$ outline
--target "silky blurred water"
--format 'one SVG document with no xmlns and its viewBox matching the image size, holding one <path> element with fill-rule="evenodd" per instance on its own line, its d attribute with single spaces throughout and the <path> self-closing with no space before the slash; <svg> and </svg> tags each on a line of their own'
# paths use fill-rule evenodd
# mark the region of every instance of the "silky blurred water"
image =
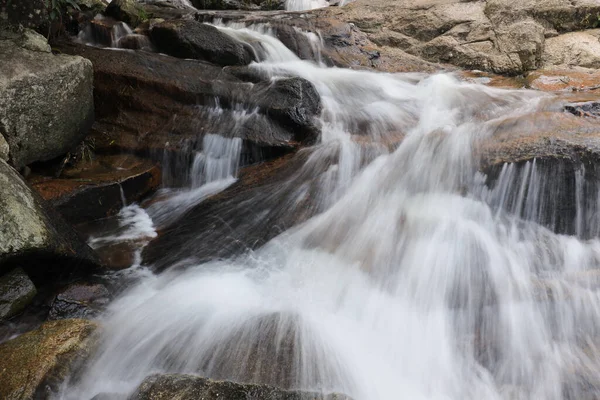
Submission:
<svg viewBox="0 0 600 400">
<path fill-rule="evenodd" d="M 59 398 L 88 399 L 100 393 L 119 393 L 126 398 L 147 375 L 156 372 L 185 372 L 216 378 L 346 394 L 357 400 L 422 399 L 591 399 L 599 396 L 596 346 L 600 325 L 599 275 L 600 243 L 592 234 L 589 240 L 557 234 L 541 222 L 540 198 L 547 175 L 537 173 L 533 162 L 516 171 L 514 166 L 505 166 L 494 186 L 488 187 L 480 172 L 475 146 L 491 134 L 497 120 L 535 112 L 547 95 L 529 91 L 496 89 L 460 81 L 451 75 L 389 74 L 330 68 L 298 59 L 264 28 L 219 27 L 237 39 L 263 43 L 264 60 L 251 66 L 273 78 L 298 75 L 314 83 L 325 105 L 320 120 L 323 136 L 310 157 L 338 157 L 318 186 L 321 213 L 244 256 L 146 277 L 113 303 L 104 317 L 101 351 L 88 364 L 79 379 L 68 382 Z M 160 219 L 160 212 L 188 206 L 190 198 L 213 183 L 235 178 L 239 153 L 234 140 L 208 136 L 192 169 L 199 178 L 184 195 L 148 208 L 149 217 Z M 578 233 L 589 232 L 596 219 L 577 212 L 572 222 Z M 210 154 L 220 154 L 218 163 L 210 164 Z M 307 162 L 303 168 L 310 174 L 313 163 Z"/>
</svg>

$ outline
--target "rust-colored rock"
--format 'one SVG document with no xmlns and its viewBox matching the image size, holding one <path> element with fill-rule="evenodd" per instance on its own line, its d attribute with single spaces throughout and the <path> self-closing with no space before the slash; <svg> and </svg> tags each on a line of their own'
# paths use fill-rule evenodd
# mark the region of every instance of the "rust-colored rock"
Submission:
<svg viewBox="0 0 600 400">
<path fill-rule="evenodd" d="M 161 182 L 161 171 L 159 166 L 154 162 L 131 155 L 106 155 L 98 156 L 93 160 L 82 160 L 76 166 L 64 170 L 59 179 L 40 176 L 31 177 L 31 185 L 69 221 L 75 224 L 109 216 L 115 214 L 124 206 L 123 198 L 129 203 L 138 202 L 158 188 Z"/>
</svg>

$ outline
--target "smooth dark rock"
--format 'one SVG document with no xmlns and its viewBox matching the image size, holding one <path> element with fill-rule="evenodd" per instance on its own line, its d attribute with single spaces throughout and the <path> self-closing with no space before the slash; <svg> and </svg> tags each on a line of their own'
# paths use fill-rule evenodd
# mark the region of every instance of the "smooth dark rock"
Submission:
<svg viewBox="0 0 600 400">
<path fill-rule="evenodd" d="M 216 27 L 191 20 L 170 20 L 154 26 L 149 33 L 153 43 L 159 51 L 176 57 L 198 59 L 221 65 L 246 65 L 256 60 L 253 50 L 248 46 L 221 32 Z"/>
<path fill-rule="evenodd" d="M 0 320 L 7 319 L 21 312 L 33 299 L 36 295 L 37 291 L 33 283 L 21 268 L 18 268 L 0 277 Z"/>
<path fill-rule="evenodd" d="M 65 319 L 69 318 L 92 319 L 100 313 L 110 300 L 110 296 L 108 290 L 104 285 L 98 284 L 76 283 L 71 285 L 59 293 L 52 304 L 49 314 L 49 320 Z"/>
<path fill-rule="evenodd" d="M 225 399 L 230 400 L 245 400 L 249 399 L 264 400 L 337 400 L 350 399 L 346 396 L 339 394 L 324 394 L 296 391 L 288 391 L 269 386 L 263 385 L 237 383 L 228 381 L 216 381 L 192 375 L 153 375 L 145 379 L 134 395 L 129 400 L 195 400 L 200 399 L 209 400 Z"/>
</svg>

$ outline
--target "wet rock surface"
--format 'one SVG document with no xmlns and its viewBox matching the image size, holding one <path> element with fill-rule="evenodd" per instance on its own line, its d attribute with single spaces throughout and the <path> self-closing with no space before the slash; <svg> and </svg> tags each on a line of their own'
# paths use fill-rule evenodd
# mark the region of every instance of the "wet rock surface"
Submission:
<svg viewBox="0 0 600 400">
<path fill-rule="evenodd" d="M 95 74 L 95 94 L 97 123 L 93 128 L 97 152 L 108 152 L 118 149 L 142 153 L 157 152 L 162 155 L 164 150 L 181 148 L 184 142 L 193 145 L 201 140 L 204 133 L 219 134 L 226 137 L 239 137 L 259 147 L 278 147 L 292 149 L 304 141 L 314 142 L 319 132 L 313 121 L 320 111 L 320 101 L 312 84 L 293 78 L 272 83 L 268 81 L 256 83 L 244 82 L 220 67 L 200 61 L 184 60 L 145 52 L 117 52 L 70 44 L 61 44 L 60 51 L 81 55 L 93 61 Z M 290 96 L 278 104 L 269 101 L 270 96 L 281 101 L 286 93 Z"/>
<path fill-rule="evenodd" d="M 347 396 L 339 394 L 323 394 L 295 391 L 288 391 L 264 385 L 245 384 L 226 381 L 216 381 L 192 375 L 176 375 L 154 375 L 147 378 L 140 386 L 135 394 L 129 398 L 133 400 L 159 400 L 163 399 L 193 400 L 201 398 L 207 400 L 220 399 L 241 400 L 250 398 L 264 400 L 294 400 L 298 399 L 323 400 L 350 400 Z"/>
<path fill-rule="evenodd" d="M 170 20 L 154 26 L 150 31 L 150 36 L 159 51 L 176 57 L 198 59 L 224 66 L 229 65 L 245 65 L 257 60 L 251 47 L 240 42 L 220 31 L 216 27 L 191 20 Z"/>
<path fill-rule="evenodd" d="M 58 385 L 73 371 L 75 365 L 88 357 L 93 351 L 95 347 L 95 342 L 91 337 L 98 327 L 95 323 L 84 320 L 69 319 L 44 323 L 40 328 L 3 343 L 0 346 L 0 398 L 7 399 L 34 399 L 47 398 L 58 389 Z"/>
<path fill-rule="evenodd" d="M 37 291 L 33 283 L 20 267 L 0 277 L 0 321 L 11 317 L 21 312 L 33 299 L 36 295 Z"/>
<path fill-rule="evenodd" d="M 90 272 L 98 267 L 98 259 L 91 249 L 86 245 L 70 226 L 35 193 L 27 186 L 18 173 L 4 162 L 0 160 L 0 273 L 7 272 L 16 266 L 22 266 L 34 282 L 48 279 L 59 279 L 74 273 Z"/>
<path fill-rule="evenodd" d="M 104 308 L 108 303 L 110 299 L 110 295 L 108 290 L 103 284 L 77 283 L 69 286 L 57 294 L 50 309 L 48 319 L 53 320 L 73 318 L 84 319 L 90 319 L 96 317 Z"/>
<path fill-rule="evenodd" d="M 10 146 L 9 161 L 13 166 L 20 168 L 35 161 L 45 161 L 65 153 L 78 144 L 89 131 L 94 118 L 94 110 L 92 90 L 93 75 L 91 62 L 83 58 L 64 55 L 52 55 L 44 37 L 29 32 L 24 34 L 4 32 L 0 34 L 0 51 L 3 55 L 0 61 L 0 131 Z"/>
<path fill-rule="evenodd" d="M 76 224 L 102 218 L 116 214 L 124 205 L 123 200 L 128 204 L 140 201 L 157 189 L 161 182 L 161 171 L 157 163 L 131 155 L 98 155 L 92 160 L 86 159 L 82 160 L 72 167 L 63 170 L 60 178 L 37 176 L 30 177 L 29 181 L 33 188 L 71 223 Z"/>
</svg>

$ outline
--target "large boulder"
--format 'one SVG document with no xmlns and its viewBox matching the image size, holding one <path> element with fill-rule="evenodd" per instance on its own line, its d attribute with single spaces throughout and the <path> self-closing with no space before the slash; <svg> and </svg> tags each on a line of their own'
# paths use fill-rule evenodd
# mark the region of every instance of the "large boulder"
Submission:
<svg viewBox="0 0 600 400">
<path fill-rule="evenodd" d="M 320 99 L 313 85 L 298 78 L 289 78 L 278 81 L 262 80 L 254 83 L 243 81 L 225 68 L 195 60 L 185 60 L 146 52 L 118 52 L 71 44 L 58 45 L 61 51 L 81 55 L 93 61 L 95 73 L 95 96 L 97 120 L 94 130 L 96 151 L 111 151 L 120 150 L 164 154 L 165 150 L 178 150 L 185 147 L 193 149 L 206 132 L 227 137 L 240 137 L 252 146 L 263 148 L 293 149 L 304 143 L 312 143 L 318 139 L 319 128 L 315 122 L 320 113 Z"/>
<path fill-rule="evenodd" d="M 547 65 L 557 65 L 578 66 L 597 69 L 600 68 L 600 29 L 581 32 L 568 33 L 547 39 L 542 61 Z"/>
<path fill-rule="evenodd" d="M 265 385 L 247 384 L 225 381 L 216 381 L 197 376 L 171 374 L 157 375 L 147 377 L 130 400 L 194 400 L 198 399 L 209 400 L 225 399 L 230 400 L 245 400 L 249 398 L 259 400 L 341 400 L 350 398 L 340 394 L 325 394 L 296 391 L 288 391 Z"/>
<path fill-rule="evenodd" d="M 61 382 L 75 370 L 77 363 L 91 355 L 95 348 L 95 342 L 93 334 L 98 327 L 95 323 L 85 320 L 68 319 L 44 323 L 40 328 L 17 337 L 0 345 L 0 398 L 7 400 L 30 400 L 44 398 L 48 398 L 51 393 L 57 390 Z"/>
<path fill-rule="evenodd" d="M 193 20 L 170 20 L 154 26 L 150 32 L 151 39 L 159 51 L 176 57 L 198 59 L 221 65 L 246 65 L 256 60 L 254 53 L 251 47 L 234 39 L 213 26 L 197 22 Z"/>
<path fill-rule="evenodd" d="M 21 312 L 33 299 L 37 293 L 36 288 L 29 278 L 21 268 L 18 268 L 0 277 L 0 321 L 11 317 Z"/>
<path fill-rule="evenodd" d="M 97 257 L 93 252 L 65 222 L 54 211 L 47 207 L 42 199 L 28 187 L 17 172 L 3 161 L 0 161 L 0 274 L 7 272 L 17 266 L 22 266 L 34 282 L 46 282 L 46 278 L 56 279 L 65 278 L 72 273 L 86 270 L 97 267 L 98 263 Z"/>
<path fill-rule="evenodd" d="M 65 55 L 53 55 L 42 37 L 29 32 L 25 35 L 0 32 L 0 53 L 4 54 L 0 59 L 0 131 L 10 146 L 9 159 L 12 165 L 19 168 L 36 161 L 45 161 L 61 155 L 67 152 L 81 141 L 89 131 L 94 118 L 94 109 L 92 87 L 93 81 L 92 66 L 90 62 L 82 58 Z"/>
</svg>

